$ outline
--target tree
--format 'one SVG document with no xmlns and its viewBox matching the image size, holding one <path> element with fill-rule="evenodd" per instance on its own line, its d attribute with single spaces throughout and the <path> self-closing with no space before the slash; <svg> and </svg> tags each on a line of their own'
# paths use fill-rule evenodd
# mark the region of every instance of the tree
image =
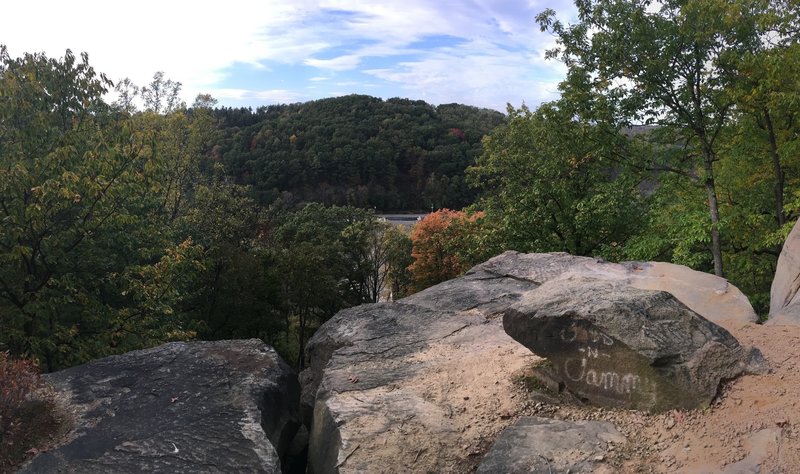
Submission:
<svg viewBox="0 0 800 474">
<path fill-rule="evenodd" d="M 51 59 L 41 54 L 28 54 L 16 60 L 9 57 L 5 48 L 0 48 L 0 222 L 0 348 L 16 354 L 38 357 L 47 371 L 96 357 L 171 339 L 191 337 L 192 331 L 174 310 L 184 284 L 190 287 L 198 250 L 191 240 L 172 240 L 163 229 L 158 207 L 162 197 L 151 188 L 155 177 L 138 145 L 130 140 L 129 118 L 108 106 L 101 97 L 112 84 L 90 66 L 85 53 L 78 60 L 69 50 L 62 59 Z"/>
<path fill-rule="evenodd" d="M 758 46 L 757 2 L 710 2 L 703 0 L 670 0 L 662 2 L 647 0 L 592 0 L 576 2 L 579 12 L 579 23 L 566 26 L 556 20 L 553 10 L 544 11 L 537 19 L 542 29 L 555 34 L 560 46 L 547 54 L 551 57 L 559 57 L 569 67 L 568 78 L 562 86 L 566 92 L 575 89 L 611 102 L 616 112 L 615 119 L 624 124 L 639 120 L 674 128 L 679 133 L 685 153 L 680 168 L 675 163 L 663 164 L 662 168 L 675 170 L 694 178 L 704 186 L 710 219 L 711 250 L 715 274 L 723 276 L 722 243 L 720 233 L 720 217 L 714 166 L 718 159 L 718 138 L 734 109 L 734 102 L 728 89 L 739 79 L 738 59 Z M 572 94 L 584 94 L 573 90 Z"/>
<path fill-rule="evenodd" d="M 458 276 L 479 262 L 472 259 L 476 252 L 473 246 L 473 237 L 478 234 L 479 221 L 483 216 L 482 212 L 469 215 L 463 211 L 453 211 L 445 208 L 429 214 L 414 226 L 411 236 L 413 263 L 408 267 L 413 283 L 413 290 L 418 291 Z"/>
<path fill-rule="evenodd" d="M 391 300 L 401 299 L 411 293 L 413 285 L 413 280 L 408 267 L 414 262 L 412 255 L 412 243 L 407 231 L 400 226 L 393 226 L 388 228 L 384 234 L 384 238 L 387 246 L 387 278 L 389 282 Z"/>
<path fill-rule="evenodd" d="M 386 250 L 381 237 L 382 226 L 371 211 L 352 207 L 326 207 L 317 203 L 310 203 L 293 212 L 279 212 L 271 218 L 276 227 L 266 238 L 264 245 L 272 254 L 281 288 L 281 308 L 291 333 L 296 336 L 298 350 L 294 354 L 298 368 L 303 368 L 305 343 L 313 330 L 341 309 L 376 300 L 382 289 L 385 273 Z"/>
<path fill-rule="evenodd" d="M 391 225 L 371 215 L 363 219 L 355 221 L 342 230 L 341 235 L 345 261 L 349 263 L 349 270 L 346 276 L 351 291 L 358 295 L 361 303 L 375 303 L 380 301 L 386 284 L 389 271 L 390 247 L 391 241 L 387 234 Z"/>
<path fill-rule="evenodd" d="M 197 277 L 195 287 L 185 295 L 181 310 L 194 320 L 200 322 L 199 336 L 206 339 L 224 339 L 258 337 L 277 348 L 281 345 L 280 337 L 285 336 L 287 329 L 280 313 L 280 291 L 274 263 L 267 250 L 260 247 L 258 236 L 263 224 L 262 212 L 251 197 L 249 188 L 230 183 L 224 177 L 221 169 L 210 182 L 197 184 L 189 210 L 176 221 L 178 235 L 192 236 L 194 242 L 203 248 L 202 268 Z"/>
<path fill-rule="evenodd" d="M 496 129 L 484 139 L 484 153 L 468 171 L 468 178 L 483 191 L 477 206 L 486 212 L 487 245 L 496 249 L 510 249 L 539 252 L 562 251 L 578 255 L 602 254 L 623 243 L 636 229 L 637 219 L 642 213 L 642 197 L 637 189 L 638 181 L 609 156 L 613 153 L 630 153 L 630 150 L 616 150 L 626 143 L 622 137 L 613 137 L 618 143 L 608 143 L 608 133 L 596 125 L 575 119 L 572 111 L 562 103 L 547 103 L 534 110 L 509 108 L 508 124 Z"/>
<path fill-rule="evenodd" d="M 750 146 L 752 141 L 764 144 L 765 151 L 758 153 L 767 155 L 772 172 L 774 200 L 773 207 L 777 225 L 781 228 L 787 222 L 785 204 L 786 173 L 784 168 L 786 156 L 792 156 L 796 145 L 798 128 L 797 119 L 797 105 L 800 100 L 800 83 L 796 80 L 800 72 L 800 45 L 795 42 L 772 44 L 764 40 L 758 50 L 746 54 L 740 61 L 741 79 L 732 91 L 740 114 L 737 125 L 740 129 L 741 145 Z M 775 21 L 785 19 L 777 10 L 762 28 L 765 36 L 776 27 Z"/>
</svg>

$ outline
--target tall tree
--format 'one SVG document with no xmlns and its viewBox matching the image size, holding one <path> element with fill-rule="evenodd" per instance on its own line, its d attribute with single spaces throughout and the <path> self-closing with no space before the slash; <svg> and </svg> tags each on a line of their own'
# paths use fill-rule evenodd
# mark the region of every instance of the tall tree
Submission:
<svg viewBox="0 0 800 474">
<path fill-rule="evenodd" d="M 740 134 L 746 136 L 742 141 L 745 146 L 750 145 L 749 141 L 763 144 L 773 174 L 774 213 L 777 225 L 782 228 L 787 221 L 785 202 L 786 175 L 784 167 L 787 154 L 792 157 L 793 142 L 797 142 L 797 133 L 800 128 L 797 118 L 797 105 L 800 101 L 800 46 L 797 41 L 800 34 L 790 28 L 798 21 L 798 6 L 777 1 L 764 4 L 759 23 L 759 35 L 761 39 L 756 50 L 744 54 L 740 61 L 740 80 L 732 91 L 740 116 L 738 123 Z"/>
<path fill-rule="evenodd" d="M 467 174 L 483 192 L 477 206 L 485 211 L 488 228 L 493 228 L 495 244 L 502 248 L 536 252 L 563 251 L 578 255 L 597 255 L 621 244 L 636 230 L 637 216 L 641 215 L 641 197 L 637 189 L 638 182 L 610 156 L 628 152 L 616 149 L 619 145 L 602 143 L 610 137 L 624 144 L 624 138 L 609 135 L 595 124 L 576 120 L 571 109 L 562 103 L 547 103 L 534 110 L 509 108 L 509 123 L 496 129 L 484 139 L 484 152 Z"/>
<path fill-rule="evenodd" d="M 0 346 L 18 355 L 25 354 L 39 358 L 47 371 L 102 355 L 188 335 L 190 331 L 173 308 L 180 295 L 180 282 L 189 283 L 197 249 L 190 240 L 173 242 L 164 231 L 157 206 L 163 197 L 151 187 L 155 179 L 140 146 L 130 139 L 130 123 L 127 116 L 112 109 L 101 99 L 111 83 L 90 66 L 86 54 L 77 59 L 69 50 L 61 60 L 34 53 L 12 60 L 4 48 L 0 49 L 0 222 Z"/>
<path fill-rule="evenodd" d="M 663 166 L 695 177 L 704 187 L 710 220 L 711 250 L 715 275 L 723 275 L 723 266 L 719 206 L 714 166 L 718 159 L 718 138 L 733 111 L 734 101 L 728 89 L 738 80 L 738 59 L 756 47 L 759 41 L 754 2 L 710 2 L 706 0 L 668 0 L 660 2 L 649 0 L 577 0 L 579 23 L 566 25 L 556 20 L 553 10 L 544 11 L 537 19 L 542 29 L 555 33 L 559 46 L 547 54 L 551 57 L 559 57 L 569 68 L 568 78 L 563 85 L 564 90 L 576 89 L 598 95 L 611 102 L 616 112 L 615 119 L 624 124 L 640 120 L 676 129 L 683 143 L 685 166 L 677 167 L 675 162 Z"/>
</svg>

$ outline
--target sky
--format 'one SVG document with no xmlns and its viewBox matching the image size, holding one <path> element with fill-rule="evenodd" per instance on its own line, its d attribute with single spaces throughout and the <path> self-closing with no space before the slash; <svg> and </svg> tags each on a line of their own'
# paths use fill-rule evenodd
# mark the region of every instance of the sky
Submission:
<svg viewBox="0 0 800 474">
<path fill-rule="evenodd" d="M 292 103 L 350 94 L 420 99 L 436 105 L 454 102 L 505 111 L 507 102 L 517 107 L 524 103 L 531 107 L 557 97 L 557 84 L 564 78 L 565 68 L 556 60 L 544 60 L 544 52 L 556 44 L 551 35 L 540 32 L 534 16 L 548 7 L 556 11 L 559 19 L 569 21 L 575 14 L 571 0 L 375 0 L 368 1 L 312 0 L 281 0 L 205 2 L 140 0 L 136 2 L 19 0 L 6 3 L 0 23 L 0 44 L 5 44 L 13 57 L 28 52 L 43 52 L 52 57 L 62 57 L 67 48 L 76 53 L 87 52 L 92 66 L 115 81 L 127 77 L 140 86 L 149 83 L 157 70 L 183 85 L 182 98 L 190 105 L 198 93 L 210 93 L 221 105 L 254 107 L 279 103 Z"/>
</svg>

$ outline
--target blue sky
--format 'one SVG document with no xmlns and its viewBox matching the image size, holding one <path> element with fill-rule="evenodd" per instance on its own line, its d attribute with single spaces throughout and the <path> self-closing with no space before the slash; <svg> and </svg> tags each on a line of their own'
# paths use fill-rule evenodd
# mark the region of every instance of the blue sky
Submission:
<svg viewBox="0 0 800 474">
<path fill-rule="evenodd" d="M 5 6 L 0 26 L 0 43 L 7 45 L 12 56 L 39 50 L 58 57 L 68 48 L 89 53 L 91 64 L 114 80 L 129 76 L 136 84 L 145 85 L 156 71 L 164 71 L 166 76 L 183 84 L 183 97 L 190 104 L 197 93 L 211 93 L 222 105 L 247 106 L 297 102 L 353 93 L 419 99 L 435 104 L 456 102 L 505 111 L 506 103 L 534 106 L 557 96 L 557 85 L 565 73 L 559 62 L 543 60 L 545 50 L 555 45 L 552 36 L 540 32 L 533 18 L 545 8 L 554 8 L 561 19 L 569 20 L 575 15 L 571 0 L 478 0 L 304 1 L 229 1 L 212 3 L 143 0 L 110 9 L 108 1 L 61 1 L 15 1 Z"/>
</svg>

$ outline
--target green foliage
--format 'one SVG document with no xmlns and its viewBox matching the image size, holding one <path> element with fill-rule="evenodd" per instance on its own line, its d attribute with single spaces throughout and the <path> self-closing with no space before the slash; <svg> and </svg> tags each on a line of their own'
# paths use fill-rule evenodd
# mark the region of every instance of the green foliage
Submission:
<svg viewBox="0 0 800 474">
<path fill-rule="evenodd" d="M 296 353 L 291 356 L 302 369 L 305 342 L 314 329 L 341 309 L 359 304 L 377 301 L 383 290 L 386 279 L 389 240 L 384 236 L 387 228 L 371 211 L 352 207 L 328 207 L 312 202 L 293 212 L 278 210 L 272 220 L 278 224 L 264 243 L 276 270 L 276 276 L 280 286 L 280 310 L 287 322 L 287 336 L 291 333 L 297 337 Z"/>
<path fill-rule="evenodd" d="M 172 308 L 181 295 L 174 285 L 195 256 L 190 242 L 173 241 L 166 235 L 161 207 L 164 199 L 154 158 L 129 139 L 133 130 L 130 120 L 107 106 L 101 97 L 111 83 L 92 69 L 85 54 L 79 62 L 69 51 L 61 61 L 34 54 L 12 60 L 3 49 L 0 59 L 0 215 L 3 225 L 0 232 L 0 345 L 16 353 L 40 358 L 48 370 L 154 342 L 184 337 L 188 332 Z"/>
<path fill-rule="evenodd" d="M 650 198 L 650 212 L 641 222 L 636 234 L 629 239 L 620 250 L 620 259 L 644 261 L 668 261 L 707 271 L 712 268 L 708 251 L 709 239 L 707 210 L 703 204 L 703 189 L 690 180 L 679 175 L 665 174 L 660 176 L 659 187 Z"/>
<path fill-rule="evenodd" d="M 502 122 L 503 116 L 497 112 L 454 104 L 434 107 L 421 101 L 398 99 L 381 100 L 373 97 L 353 95 L 292 105 L 260 108 L 255 112 L 241 109 L 218 109 L 215 114 L 225 122 L 224 135 L 217 149 L 218 156 L 238 183 L 253 185 L 260 203 L 268 204 L 282 195 L 291 196 L 294 202 L 314 201 L 329 205 L 348 205 L 385 210 L 415 210 L 445 207 L 464 207 L 472 202 L 475 193 L 464 184 L 463 171 L 480 152 L 480 141 L 484 134 Z"/>
<path fill-rule="evenodd" d="M 484 141 L 485 152 L 468 172 L 470 180 L 483 191 L 478 206 L 486 212 L 487 229 L 491 229 L 491 239 L 497 241 L 489 247 L 539 252 L 564 251 L 579 255 L 605 254 L 609 248 L 622 244 L 634 230 L 642 211 L 641 198 L 637 190 L 637 181 L 612 159 L 623 137 L 610 134 L 596 126 L 574 120 L 571 112 L 560 103 L 543 104 L 537 111 L 509 109 L 509 123 L 493 131 Z"/>
<path fill-rule="evenodd" d="M 413 263 L 412 250 L 412 242 L 407 232 L 400 226 L 390 226 L 384 233 L 384 237 L 387 250 L 387 279 L 389 283 L 390 293 L 390 299 L 394 300 L 402 298 L 411 294 L 413 281 L 409 267 Z"/>
<path fill-rule="evenodd" d="M 575 2 L 579 10 L 579 23 L 565 26 L 555 19 L 553 10 L 549 10 L 537 17 L 542 29 L 551 31 L 556 35 L 559 47 L 548 53 L 550 57 L 560 57 L 569 68 L 568 78 L 562 85 L 567 99 L 581 104 L 587 119 L 627 124 L 639 120 L 660 124 L 677 132 L 685 151 L 687 166 L 675 170 L 687 176 L 693 176 L 704 184 L 711 224 L 708 228 L 711 240 L 709 248 L 717 275 L 723 276 L 720 214 L 714 168 L 718 159 L 720 134 L 734 111 L 735 99 L 730 89 L 740 80 L 739 62 L 742 57 L 758 48 L 761 41 L 759 23 L 760 2 L 728 2 L 700 0 L 665 1 L 657 4 L 640 0 L 594 0 Z M 595 100 L 601 102 L 600 114 L 593 112 L 589 102 Z"/>
</svg>

